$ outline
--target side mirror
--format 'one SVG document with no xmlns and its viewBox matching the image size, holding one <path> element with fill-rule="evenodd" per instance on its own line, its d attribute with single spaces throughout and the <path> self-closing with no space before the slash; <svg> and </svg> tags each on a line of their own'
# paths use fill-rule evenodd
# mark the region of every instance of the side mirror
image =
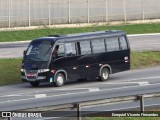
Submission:
<svg viewBox="0 0 160 120">
<path fill-rule="evenodd" d="M 26 50 L 24 50 L 23 53 L 24 56 L 26 54 Z"/>
<path fill-rule="evenodd" d="M 24 50 L 23 53 L 23 59 L 24 59 L 26 54 L 26 50 Z"/>
</svg>

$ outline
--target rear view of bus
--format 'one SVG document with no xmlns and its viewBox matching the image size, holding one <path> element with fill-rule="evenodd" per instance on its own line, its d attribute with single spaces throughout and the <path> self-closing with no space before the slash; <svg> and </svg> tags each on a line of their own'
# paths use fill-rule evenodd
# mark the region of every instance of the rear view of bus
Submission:
<svg viewBox="0 0 160 120">
<path fill-rule="evenodd" d="M 28 47 L 26 51 L 24 51 L 24 55 L 22 63 L 21 73 L 21 77 L 23 81 L 28 82 L 33 86 L 38 86 L 42 82 L 46 82 L 53 83 L 57 86 L 63 86 L 64 83 L 68 81 L 87 79 L 91 80 L 95 79 L 105 81 L 109 79 L 109 75 L 115 73 L 124 71 L 130 69 L 130 47 L 129 42 L 125 33 L 125 32 L 117 30 L 112 31 L 101 31 L 85 33 L 82 33 L 66 35 L 61 36 L 57 35 L 41 38 L 36 39 L 31 42 Z"/>
</svg>

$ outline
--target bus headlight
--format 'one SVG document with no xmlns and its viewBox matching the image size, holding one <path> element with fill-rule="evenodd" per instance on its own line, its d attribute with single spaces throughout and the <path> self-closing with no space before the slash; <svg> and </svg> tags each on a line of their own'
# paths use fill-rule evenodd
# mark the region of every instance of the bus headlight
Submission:
<svg viewBox="0 0 160 120">
<path fill-rule="evenodd" d="M 24 69 L 21 69 L 21 72 L 24 72 Z"/>
</svg>

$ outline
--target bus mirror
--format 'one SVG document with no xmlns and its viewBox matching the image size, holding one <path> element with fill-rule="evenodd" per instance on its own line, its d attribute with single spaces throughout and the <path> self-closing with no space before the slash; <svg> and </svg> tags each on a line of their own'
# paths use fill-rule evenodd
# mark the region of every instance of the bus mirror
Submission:
<svg viewBox="0 0 160 120">
<path fill-rule="evenodd" d="M 24 50 L 23 52 L 23 56 L 24 58 L 26 54 L 26 50 Z"/>
</svg>

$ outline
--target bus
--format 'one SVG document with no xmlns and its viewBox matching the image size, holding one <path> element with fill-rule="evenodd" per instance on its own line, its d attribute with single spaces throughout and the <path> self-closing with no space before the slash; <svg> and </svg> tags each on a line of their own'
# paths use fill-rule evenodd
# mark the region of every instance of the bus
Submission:
<svg viewBox="0 0 160 120">
<path fill-rule="evenodd" d="M 129 42 L 127 36 L 125 32 L 120 30 L 111 30 L 109 31 L 99 31 L 83 33 L 72 34 L 64 35 L 50 35 L 46 37 L 38 38 L 31 41 L 28 47 L 24 52 L 21 71 L 21 75 L 22 81 L 28 82 L 34 87 L 38 86 L 42 82 L 47 82 L 55 84 L 58 87 L 63 86 L 65 82 L 70 81 L 77 80 L 96 79 L 100 81 L 105 81 L 109 79 L 110 74 L 128 70 L 130 69 L 130 47 Z"/>
</svg>

